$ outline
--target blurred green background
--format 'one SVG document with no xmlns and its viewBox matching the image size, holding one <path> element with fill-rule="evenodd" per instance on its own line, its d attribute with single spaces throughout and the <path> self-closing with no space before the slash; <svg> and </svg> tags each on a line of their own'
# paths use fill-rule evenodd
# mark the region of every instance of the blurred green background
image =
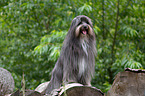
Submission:
<svg viewBox="0 0 145 96">
<path fill-rule="evenodd" d="M 104 92 L 107 92 L 111 85 L 116 74 L 121 71 L 128 67 L 128 68 L 145 69 L 145 0 L 85 0 L 87 1 L 81 0 L 0 0 L 0 66 L 6 69 L 11 72 L 14 78 L 15 82 L 15 90 L 21 89 L 22 74 L 24 71 L 26 83 L 26 89 L 35 89 L 39 84 L 50 80 L 52 70 L 54 66 L 57 59 L 58 59 L 63 42 L 71 23 L 72 19 L 77 16 L 82 14 L 87 16 L 91 18 L 94 26 L 94 30 L 96 35 L 97 49 L 96 65 L 95 69 L 95 73 L 94 77 L 92 81 L 92 85 L 100 89 Z"/>
</svg>

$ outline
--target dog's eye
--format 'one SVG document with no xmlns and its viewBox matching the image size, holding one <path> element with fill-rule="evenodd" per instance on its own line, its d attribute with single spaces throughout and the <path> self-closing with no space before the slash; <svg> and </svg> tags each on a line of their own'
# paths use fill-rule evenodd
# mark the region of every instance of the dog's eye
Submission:
<svg viewBox="0 0 145 96">
<path fill-rule="evenodd" d="M 83 23 L 81 22 L 79 23 L 77 24 L 80 25 Z"/>
<path fill-rule="evenodd" d="M 89 24 L 88 20 L 86 23 Z"/>
</svg>

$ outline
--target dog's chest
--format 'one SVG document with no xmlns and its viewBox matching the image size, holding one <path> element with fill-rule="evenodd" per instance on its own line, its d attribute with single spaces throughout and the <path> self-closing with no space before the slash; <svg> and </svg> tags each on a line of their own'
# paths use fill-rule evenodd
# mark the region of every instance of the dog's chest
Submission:
<svg viewBox="0 0 145 96">
<path fill-rule="evenodd" d="M 83 40 L 81 44 L 82 49 L 84 52 L 87 57 L 88 55 L 88 50 L 87 52 L 88 48 L 88 44 Z"/>
<path fill-rule="evenodd" d="M 80 60 L 79 65 L 79 75 L 83 75 L 85 73 L 87 66 L 87 64 L 85 58 L 84 58 Z"/>
<path fill-rule="evenodd" d="M 88 53 L 87 48 L 88 50 L 88 44 L 87 43 L 83 41 L 82 44 L 83 45 L 81 45 L 85 55 L 83 56 L 82 54 L 82 57 L 79 61 L 78 63 L 79 67 L 79 74 L 82 75 L 84 74 L 87 69 L 87 61 Z"/>
</svg>

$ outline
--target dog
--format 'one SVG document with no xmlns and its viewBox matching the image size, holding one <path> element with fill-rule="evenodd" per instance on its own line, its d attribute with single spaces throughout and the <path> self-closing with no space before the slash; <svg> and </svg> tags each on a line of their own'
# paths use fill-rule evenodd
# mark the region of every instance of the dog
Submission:
<svg viewBox="0 0 145 96">
<path fill-rule="evenodd" d="M 95 65 L 96 46 L 96 41 L 92 23 L 90 18 L 84 15 L 79 15 L 73 19 L 71 25 L 64 41 L 63 46 L 61 50 L 60 56 L 57 61 L 53 70 L 52 73 L 51 79 L 45 91 L 45 94 L 51 94 L 52 90 L 60 88 L 63 85 L 73 82 L 80 83 L 84 85 L 91 86 L 91 79 L 94 73 Z"/>
</svg>

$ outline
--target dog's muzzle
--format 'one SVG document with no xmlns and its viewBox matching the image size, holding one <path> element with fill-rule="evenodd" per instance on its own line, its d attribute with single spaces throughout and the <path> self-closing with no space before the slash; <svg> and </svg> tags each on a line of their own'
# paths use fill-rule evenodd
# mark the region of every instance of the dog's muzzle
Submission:
<svg viewBox="0 0 145 96">
<path fill-rule="evenodd" d="M 87 26 L 86 24 L 82 26 L 80 32 L 81 30 L 81 33 L 85 35 L 88 34 L 88 27 L 89 29 L 88 24 Z"/>
</svg>

